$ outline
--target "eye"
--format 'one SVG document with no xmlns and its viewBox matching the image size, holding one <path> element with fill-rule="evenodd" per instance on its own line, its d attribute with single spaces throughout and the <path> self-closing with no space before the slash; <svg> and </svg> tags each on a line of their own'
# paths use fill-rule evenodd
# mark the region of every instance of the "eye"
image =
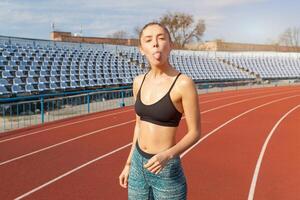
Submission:
<svg viewBox="0 0 300 200">
<path fill-rule="evenodd" d="M 145 38 L 144 41 L 146 43 L 151 42 L 152 39 L 149 37 L 150 38 Z"/>
</svg>

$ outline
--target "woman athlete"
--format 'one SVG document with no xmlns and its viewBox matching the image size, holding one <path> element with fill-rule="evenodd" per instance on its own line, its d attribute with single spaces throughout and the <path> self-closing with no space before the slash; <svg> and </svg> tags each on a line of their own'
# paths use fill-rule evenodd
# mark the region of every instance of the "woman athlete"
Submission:
<svg viewBox="0 0 300 200">
<path fill-rule="evenodd" d="M 173 45 L 171 39 L 169 31 L 162 25 L 156 22 L 152 22 L 145 25 L 141 31 L 139 37 L 139 47 L 140 51 L 147 59 L 151 67 L 147 73 L 136 77 L 133 82 L 133 93 L 135 102 L 136 122 L 134 130 L 133 144 L 124 168 L 119 177 L 119 182 L 121 186 L 128 189 L 128 199 L 133 200 L 159 199 L 182 200 L 187 199 L 187 185 L 185 176 L 181 164 L 180 155 L 200 139 L 200 113 L 198 103 L 198 97 L 195 85 L 192 79 L 173 68 L 169 62 L 169 56 Z M 181 117 L 184 112 L 188 130 L 184 137 L 176 144 L 176 133 Z"/>
</svg>

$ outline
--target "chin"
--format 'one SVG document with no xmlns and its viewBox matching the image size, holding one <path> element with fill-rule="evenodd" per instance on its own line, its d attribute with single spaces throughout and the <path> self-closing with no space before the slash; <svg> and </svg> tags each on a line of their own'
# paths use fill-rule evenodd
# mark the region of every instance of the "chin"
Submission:
<svg viewBox="0 0 300 200">
<path fill-rule="evenodd" d="M 165 65 L 167 62 L 167 60 L 159 59 L 161 60 L 155 60 L 150 63 L 157 66 Z"/>
</svg>

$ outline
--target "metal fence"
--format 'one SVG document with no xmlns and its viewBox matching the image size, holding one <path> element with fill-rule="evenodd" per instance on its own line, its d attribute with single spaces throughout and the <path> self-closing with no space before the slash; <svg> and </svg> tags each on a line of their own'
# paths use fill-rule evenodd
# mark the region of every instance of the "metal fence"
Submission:
<svg viewBox="0 0 300 200">
<path fill-rule="evenodd" d="M 5 99 L 0 99 L 0 133 L 19 128 L 21 128 L 53 121 L 82 115 L 132 105 L 134 104 L 132 89 L 130 88 L 121 88 L 107 91 L 85 91 L 74 93 L 65 93 L 57 95 L 39 95 L 35 96 Z M 277 81 L 265 84 L 257 84 L 253 82 L 231 82 L 209 83 L 205 83 L 197 84 L 197 90 L 199 94 L 214 92 L 221 92 L 227 90 L 238 90 L 246 88 L 271 87 L 282 85 L 298 84 L 290 81 Z"/>
<path fill-rule="evenodd" d="M 39 98 L 35 100 L 24 100 L 30 98 L 14 98 L 15 102 L 3 102 L 3 98 L 0 107 L 0 111 L 1 115 L 0 120 L 0 133 L 18 128 L 26 127 L 38 124 L 42 124 L 48 122 L 72 117 L 97 112 L 122 107 L 133 104 L 132 89 L 121 89 L 123 90 L 104 91 L 90 92 L 82 94 L 70 95 L 64 94 L 64 96 L 52 97 L 41 95 L 37 97 L 31 97 L 33 98 Z"/>
</svg>

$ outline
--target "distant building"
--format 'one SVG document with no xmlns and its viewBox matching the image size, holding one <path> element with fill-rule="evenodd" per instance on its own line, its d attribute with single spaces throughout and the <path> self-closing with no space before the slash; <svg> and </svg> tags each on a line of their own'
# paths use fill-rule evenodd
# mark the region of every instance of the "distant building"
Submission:
<svg viewBox="0 0 300 200">
<path fill-rule="evenodd" d="M 284 52 L 300 52 L 300 47 L 281 46 L 277 44 L 257 44 L 241 43 L 225 42 L 222 40 L 214 40 L 216 41 L 212 41 L 206 42 L 197 46 L 192 46 L 191 48 L 199 50 L 208 51 L 258 51 L 265 51 Z"/>
<path fill-rule="evenodd" d="M 239 51 L 237 52 L 246 51 L 263 51 L 286 52 L 300 52 L 300 47 L 281 46 L 277 44 L 255 44 L 241 43 L 225 42 L 222 40 L 215 40 L 213 41 L 205 42 L 205 43 L 198 45 L 193 44 L 187 45 L 187 49 L 206 51 Z M 77 34 L 73 34 L 70 32 L 53 31 L 51 34 L 51 39 L 55 41 L 71 42 L 88 43 L 111 44 L 119 45 L 138 46 L 138 39 L 119 39 L 115 38 L 95 37 L 85 37 Z"/>
<path fill-rule="evenodd" d="M 51 40 L 57 41 L 70 42 L 86 43 L 113 44 L 122 45 L 137 46 L 138 44 L 138 40 L 136 39 L 118 39 L 114 38 L 94 37 L 85 37 L 75 34 L 73 36 L 71 32 L 52 31 L 54 32 L 51 32 Z"/>
</svg>

